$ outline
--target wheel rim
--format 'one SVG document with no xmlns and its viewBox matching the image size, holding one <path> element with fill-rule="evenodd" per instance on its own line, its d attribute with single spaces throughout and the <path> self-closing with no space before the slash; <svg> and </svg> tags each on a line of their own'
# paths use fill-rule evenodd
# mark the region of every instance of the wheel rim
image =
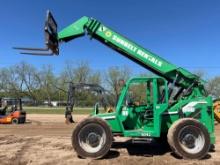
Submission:
<svg viewBox="0 0 220 165">
<path fill-rule="evenodd" d="M 179 142 L 179 143 L 182 149 L 186 152 L 191 154 L 195 154 L 200 152 L 203 148 L 205 144 L 205 138 L 203 132 L 198 127 L 192 126 L 186 126 L 180 129 L 178 136 Z"/>
<path fill-rule="evenodd" d="M 12 124 L 18 124 L 18 119 L 12 119 Z"/>
<path fill-rule="evenodd" d="M 101 125 L 97 124 L 88 124 L 81 128 L 78 135 L 78 142 L 82 149 L 87 152 L 90 153 L 95 153 L 101 150 L 104 145 L 106 142 L 106 134 L 104 129 Z"/>
</svg>

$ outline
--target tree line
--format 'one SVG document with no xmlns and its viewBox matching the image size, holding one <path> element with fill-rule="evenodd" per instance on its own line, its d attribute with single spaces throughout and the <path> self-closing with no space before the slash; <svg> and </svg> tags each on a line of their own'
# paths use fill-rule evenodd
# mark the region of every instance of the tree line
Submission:
<svg viewBox="0 0 220 165">
<path fill-rule="evenodd" d="M 82 61 L 77 63 L 73 62 L 67 62 L 62 70 L 59 74 L 55 74 L 52 66 L 48 65 L 44 65 L 40 68 L 37 68 L 30 64 L 26 62 L 21 62 L 9 67 L 5 67 L 0 69 L 0 97 L 5 97 L 22 98 L 26 97 L 33 100 L 34 104 L 37 105 L 42 104 L 45 100 L 49 103 L 52 101 L 67 101 L 67 95 L 66 91 L 68 90 L 68 82 L 77 83 L 84 83 L 97 84 L 102 86 L 108 89 L 111 94 L 111 98 L 112 102 L 116 102 L 120 94 L 120 90 L 118 84 L 119 79 L 128 80 L 132 75 L 132 70 L 127 66 L 116 66 L 108 68 L 103 74 L 103 72 L 94 70 L 90 67 L 88 62 Z M 220 76 L 216 76 L 216 77 L 209 79 L 206 85 L 207 93 L 217 98 L 220 96 Z M 78 102 L 78 106 L 89 106 L 93 105 L 96 98 L 95 96 L 86 92 L 82 92 L 76 95 Z M 200 71 L 195 73 L 201 77 L 204 77 L 204 72 Z M 146 71 L 146 76 L 150 74 Z"/>
<path fill-rule="evenodd" d="M 9 67 L 5 67 L 0 69 L 0 97 L 27 98 L 31 99 L 35 105 L 42 104 L 45 100 L 49 103 L 52 101 L 56 101 L 65 102 L 67 99 L 67 93 L 69 82 L 76 83 L 86 83 L 95 84 L 106 87 L 111 92 L 112 100 L 115 101 L 120 92 L 117 89 L 117 82 L 119 78 L 126 80 L 130 77 L 131 73 L 130 69 L 126 66 L 122 67 L 112 67 L 107 69 L 105 73 L 98 71 L 93 70 L 89 65 L 89 63 L 84 61 L 74 63 L 76 62 L 66 62 L 65 66 L 59 74 L 55 74 L 52 66 L 48 65 L 44 65 L 40 68 L 37 68 L 33 65 L 24 61 Z M 87 92 L 82 92 L 76 95 L 78 102 L 79 106 L 91 106 L 97 98 Z"/>
</svg>

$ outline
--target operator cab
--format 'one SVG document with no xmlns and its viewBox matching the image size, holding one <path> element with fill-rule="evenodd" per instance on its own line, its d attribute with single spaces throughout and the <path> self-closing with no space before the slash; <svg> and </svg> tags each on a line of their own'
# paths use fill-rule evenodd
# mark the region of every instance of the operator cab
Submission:
<svg viewBox="0 0 220 165">
<path fill-rule="evenodd" d="M 119 98 L 118 106 L 116 107 L 120 107 L 120 111 L 123 119 L 123 125 L 125 130 L 129 130 L 140 129 L 140 125 L 145 125 L 147 127 L 152 127 L 153 129 L 154 124 L 155 114 L 159 112 L 156 111 L 160 111 L 166 107 L 167 107 L 168 100 L 168 96 L 167 81 L 163 78 L 157 77 L 149 78 L 145 78 L 142 77 L 138 78 L 134 78 L 128 81 L 122 90 L 120 100 Z"/>
<path fill-rule="evenodd" d="M 161 104 L 167 101 L 168 100 L 167 89 L 167 81 L 164 79 L 159 77 L 149 78 L 145 78 L 142 77 L 138 78 L 134 78 L 128 81 L 126 85 L 123 87 L 125 88 L 124 91 L 125 92 L 123 96 L 123 105 L 128 106 L 133 106 L 133 105 L 137 106 L 141 106 L 152 105 L 155 103 Z"/>
</svg>

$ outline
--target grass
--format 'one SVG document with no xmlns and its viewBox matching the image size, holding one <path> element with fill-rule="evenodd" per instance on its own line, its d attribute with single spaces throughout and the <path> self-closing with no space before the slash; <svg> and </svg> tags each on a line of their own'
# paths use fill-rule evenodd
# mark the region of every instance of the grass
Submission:
<svg viewBox="0 0 220 165">
<path fill-rule="evenodd" d="M 29 114 L 64 114 L 65 112 L 65 107 L 23 107 L 24 110 Z M 92 113 L 93 109 L 92 107 L 90 108 L 84 108 L 74 107 L 73 112 L 73 114 L 88 114 Z"/>
</svg>

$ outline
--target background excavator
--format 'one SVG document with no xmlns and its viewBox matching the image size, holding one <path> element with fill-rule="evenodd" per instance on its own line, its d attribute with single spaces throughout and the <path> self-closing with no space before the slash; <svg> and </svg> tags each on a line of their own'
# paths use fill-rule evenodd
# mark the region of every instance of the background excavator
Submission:
<svg viewBox="0 0 220 165">
<path fill-rule="evenodd" d="M 59 32 L 57 32 L 57 25 L 51 13 L 48 11 L 44 31 L 45 29 L 45 38 L 46 48 L 42 49 L 30 48 L 16 48 L 26 50 L 23 54 L 41 55 L 59 55 L 59 44 L 73 40 L 86 35 L 98 41 L 122 55 L 154 73 L 156 77 L 136 77 L 128 80 L 123 87 L 116 107 L 116 111 L 111 113 L 98 113 L 96 106 L 93 115 L 82 121 L 74 128 L 72 136 L 72 143 L 73 147 L 79 156 L 85 158 L 91 158 L 96 159 L 105 156 L 111 148 L 113 136 L 119 136 L 135 138 L 158 138 L 165 134 L 167 135 L 167 140 L 173 152 L 177 155 L 186 159 L 200 159 L 205 157 L 211 146 L 215 144 L 214 121 L 213 102 L 211 96 L 207 96 L 204 86 L 204 81 L 197 76 L 186 70 L 171 63 L 137 44 L 108 27 L 94 18 L 90 18 L 85 16 L 76 21 Z M 140 103 L 136 104 L 137 100 Z"/>
<path fill-rule="evenodd" d="M 67 94 L 67 104 L 65 114 L 66 122 L 67 124 L 71 123 L 75 123 L 74 122 L 72 115 L 73 110 L 74 106 L 78 100 L 77 99 L 76 95 L 77 93 L 81 93 L 86 91 L 91 93 L 95 93 L 93 94 L 96 95 L 98 100 L 96 100 L 95 107 L 99 106 L 101 105 L 104 109 L 104 111 L 108 113 L 113 112 L 113 110 L 112 106 L 108 100 L 107 97 L 107 93 L 109 93 L 108 91 L 101 86 L 97 84 L 81 83 L 74 83 L 70 82 L 69 85 L 68 91 L 67 92 L 65 91 Z"/>
</svg>

